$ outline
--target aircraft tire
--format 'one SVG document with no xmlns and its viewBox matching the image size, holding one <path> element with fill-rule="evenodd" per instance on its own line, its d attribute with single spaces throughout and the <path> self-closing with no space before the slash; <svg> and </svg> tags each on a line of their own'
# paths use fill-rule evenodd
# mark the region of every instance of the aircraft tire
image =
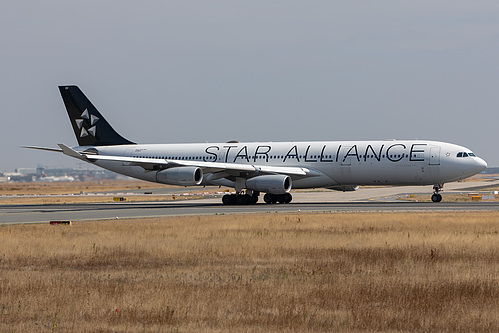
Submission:
<svg viewBox="0 0 499 333">
<path fill-rule="evenodd" d="M 431 200 L 434 202 L 441 202 L 442 198 L 442 196 L 440 194 L 436 193 L 435 193 L 431 196 Z"/>
<path fill-rule="evenodd" d="M 244 195 L 237 195 L 236 198 L 236 204 L 239 205 L 245 205 L 249 203 L 249 199 L 248 196 Z"/>
<path fill-rule="evenodd" d="M 290 203 L 292 199 L 292 195 L 288 193 L 276 195 L 274 194 L 267 193 L 264 195 L 264 199 L 265 203 L 269 204 L 284 203 Z"/>
<path fill-rule="evenodd" d="M 231 194 L 227 194 L 222 197 L 222 203 L 225 205 L 252 205 L 257 203 L 258 201 L 258 196 L 250 195 L 246 194 L 238 195 Z"/>
<path fill-rule="evenodd" d="M 286 203 L 286 199 L 285 194 L 281 194 L 276 196 L 275 196 L 278 202 L 281 203 Z"/>
<path fill-rule="evenodd" d="M 227 194 L 222 197 L 222 203 L 225 205 L 230 205 L 234 204 L 234 200 L 232 196 Z"/>
</svg>

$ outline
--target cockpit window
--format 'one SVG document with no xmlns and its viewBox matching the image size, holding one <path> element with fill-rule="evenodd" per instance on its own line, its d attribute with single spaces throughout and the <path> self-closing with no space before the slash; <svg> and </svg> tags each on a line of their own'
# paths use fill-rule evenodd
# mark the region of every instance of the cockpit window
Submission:
<svg viewBox="0 0 499 333">
<path fill-rule="evenodd" d="M 476 157 L 476 155 L 474 153 L 470 152 L 469 153 L 465 152 L 458 152 L 457 155 L 457 157 Z"/>
</svg>

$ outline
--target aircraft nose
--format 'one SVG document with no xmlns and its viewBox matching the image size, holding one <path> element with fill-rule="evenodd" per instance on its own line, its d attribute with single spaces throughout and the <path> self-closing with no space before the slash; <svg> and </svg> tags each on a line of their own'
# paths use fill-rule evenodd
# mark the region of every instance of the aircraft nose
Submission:
<svg viewBox="0 0 499 333">
<path fill-rule="evenodd" d="M 476 157 L 475 160 L 476 163 L 478 168 L 479 168 L 479 171 L 477 172 L 480 172 L 487 168 L 487 164 L 482 158 Z"/>
</svg>

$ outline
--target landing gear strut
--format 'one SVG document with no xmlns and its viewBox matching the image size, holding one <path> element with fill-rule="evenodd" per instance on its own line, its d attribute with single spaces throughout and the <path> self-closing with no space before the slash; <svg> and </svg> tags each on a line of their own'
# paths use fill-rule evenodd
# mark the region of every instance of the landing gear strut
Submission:
<svg viewBox="0 0 499 333">
<path fill-rule="evenodd" d="M 268 204 L 283 203 L 290 203 L 292 200 L 292 195 L 289 193 L 281 194 L 277 195 L 268 193 L 266 193 L 264 197 L 264 201 Z"/>
<path fill-rule="evenodd" d="M 432 196 L 431 195 L 431 200 L 434 202 L 440 202 L 442 199 L 442 195 L 438 193 L 442 190 L 443 186 L 443 184 L 435 184 L 433 188 L 434 190 L 434 192 Z"/>
</svg>

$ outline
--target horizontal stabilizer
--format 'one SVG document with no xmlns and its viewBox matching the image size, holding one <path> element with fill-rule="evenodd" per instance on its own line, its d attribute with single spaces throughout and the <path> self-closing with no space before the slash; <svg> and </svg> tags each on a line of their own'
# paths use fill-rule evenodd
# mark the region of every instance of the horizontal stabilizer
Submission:
<svg viewBox="0 0 499 333">
<path fill-rule="evenodd" d="M 32 149 L 47 151 L 58 152 L 63 152 L 63 150 L 61 149 L 47 147 L 31 146 L 21 146 L 21 148 Z"/>
</svg>

